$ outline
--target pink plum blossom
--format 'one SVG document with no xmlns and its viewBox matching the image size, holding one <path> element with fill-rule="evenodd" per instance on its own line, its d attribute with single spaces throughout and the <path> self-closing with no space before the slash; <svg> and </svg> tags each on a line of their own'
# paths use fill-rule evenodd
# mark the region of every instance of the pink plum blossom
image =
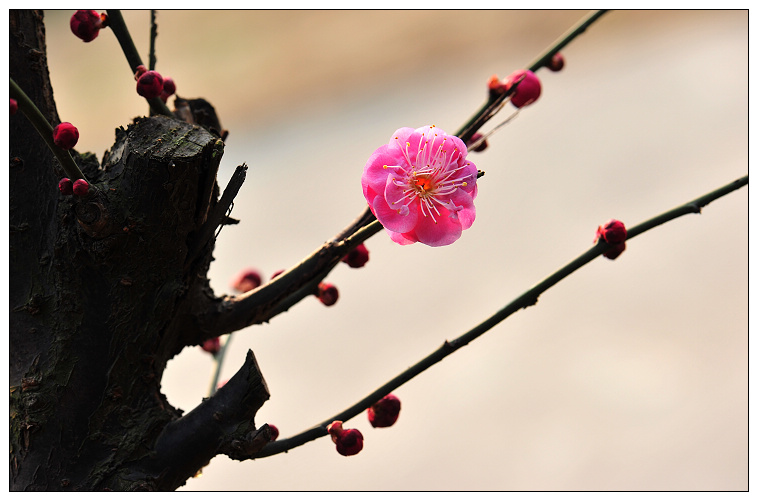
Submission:
<svg viewBox="0 0 758 501">
<path fill-rule="evenodd" d="M 404 127 L 394 133 L 389 143 L 378 148 L 367 161 L 361 180 L 364 195 L 373 213 L 385 228 L 392 240 L 402 245 L 420 242 L 430 246 L 440 246 L 452 244 L 460 237 L 462 230 L 467 229 L 473 224 L 475 217 L 474 199 L 477 193 L 477 167 L 466 159 L 467 147 L 458 137 L 447 134 L 442 130 L 432 125 L 416 129 Z"/>
</svg>

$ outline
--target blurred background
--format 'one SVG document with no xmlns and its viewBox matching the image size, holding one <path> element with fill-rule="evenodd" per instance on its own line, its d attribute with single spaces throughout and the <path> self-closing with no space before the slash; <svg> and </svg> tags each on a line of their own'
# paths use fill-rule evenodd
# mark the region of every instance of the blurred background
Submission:
<svg viewBox="0 0 758 501">
<path fill-rule="evenodd" d="M 275 457 L 241 463 L 219 456 L 182 490 L 747 490 L 748 478 L 748 187 L 710 204 L 701 215 L 686 216 L 635 238 L 618 260 L 597 259 L 544 294 L 535 307 L 524 310 L 394 392 L 402 401 L 401 417 L 391 429 L 372 429 L 364 414 L 345 423 L 365 435 L 364 451 L 353 457 L 339 456 L 328 436 Z M 343 410 L 450 339 L 458 336 L 591 246 L 597 226 L 614 217 L 632 226 L 748 173 L 748 11 L 611 11 L 563 51 L 567 66 L 558 74 L 541 69 L 542 97 L 491 138 L 488 150 L 468 157 L 487 174 L 480 180 L 476 222 L 453 246 L 397 246 L 382 232 L 367 242 L 371 260 L 361 270 L 339 265 L 328 279 L 340 289 L 340 301 L 329 309 L 311 297 L 269 323 L 235 333 L 220 379 L 229 379 L 241 365 L 248 348 L 254 351 L 272 394 L 255 421 L 275 424 L 287 438 Z M 231 214 L 242 223 L 221 230 L 210 275 L 216 294 L 232 293 L 228 281 L 244 267 L 255 267 L 266 277 L 297 262 L 353 220 L 365 207 L 359 181 L 367 157 L 399 127 L 434 124 L 453 134 L 485 100 L 487 78 L 524 67 L 587 12 L 574 11 L 158 11 L 157 70 L 176 81 L 178 96 L 209 99 L 229 134 L 218 180 L 223 189 L 236 165 L 246 162 L 251 169 Z M 68 30 L 71 11 L 46 12 L 49 64 L 60 117 L 80 128 L 79 150 L 103 154 L 114 142 L 114 130 L 148 111 L 110 30 L 85 45 Z M 170 362 L 162 386 L 172 404 L 189 412 L 206 395 L 213 368 L 212 356 L 193 346 Z M 142 59 L 148 61 L 149 11 L 123 12 Z M 513 108 L 509 105 L 484 131 L 506 118 Z"/>
</svg>

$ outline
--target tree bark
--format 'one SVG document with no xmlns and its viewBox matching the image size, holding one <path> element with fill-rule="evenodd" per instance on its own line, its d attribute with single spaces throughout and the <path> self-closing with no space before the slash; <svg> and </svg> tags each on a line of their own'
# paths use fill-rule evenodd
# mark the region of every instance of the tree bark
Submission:
<svg viewBox="0 0 758 501">
<path fill-rule="evenodd" d="M 225 146 L 218 135 L 203 127 L 168 117 L 141 118 L 117 133 L 116 141 L 99 166 L 94 154 L 72 154 L 93 188 L 86 197 L 64 196 L 56 189 L 63 170 L 24 115 L 10 117 L 10 445 L 10 488 L 14 490 L 174 490 L 219 452 L 241 460 L 253 456 L 269 439 L 267 427 L 255 428 L 255 413 L 270 395 L 252 353 L 234 378 L 224 388 L 184 417 L 161 393 L 160 381 L 168 360 L 188 346 L 209 338 L 194 322 L 196 306 L 215 299 L 207 278 L 214 240 L 205 241 L 219 193 L 215 175 Z M 10 74 L 53 125 L 59 123 L 47 69 L 43 15 L 36 11 L 10 11 Z"/>
</svg>

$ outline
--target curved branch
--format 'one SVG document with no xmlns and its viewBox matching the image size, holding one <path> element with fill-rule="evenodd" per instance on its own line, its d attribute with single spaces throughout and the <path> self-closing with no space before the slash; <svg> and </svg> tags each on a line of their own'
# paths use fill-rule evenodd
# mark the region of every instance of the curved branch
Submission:
<svg viewBox="0 0 758 501">
<path fill-rule="evenodd" d="M 39 134 L 56 157 L 67 176 L 73 181 L 80 179 L 86 179 L 74 160 L 69 151 L 63 150 L 56 145 L 53 140 L 53 127 L 42 114 L 41 112 L 22 89 L 21 89 L 11 77 L 9 83 L 10 96 L 17 100 L 19 108 L 32 124 Z"/>
<path fill-rule="evenodd" d="M 327 434 L 326 427 L 335 420 L 346 421 L 356 416 L 394 390 L 459 349 L 465 346 L 520 309 L 524 309 L 535 304 L 542 293 L 597 257 L 610 250 L 611 245 L 600 240 L 596 245 L 522 294 L 491 316 L 467 332 L 452 341 L 445 341 L 442 346 L 420 361 L 407 369 L 352 406 L 317 425 L 295 436 L 269 443 L 260 451 L 257 457 L 266 457 L 290 450 Z M 627 240 L 674 219 L 690 213 L 700 213 L 702 208 L 711 202 L 748 184 L 748 176 L 744 176 L 720 188 L 673 209 L 652 218 L 627 230 Z"/>
<path fill-rule="evenodd" d="M 265 322 L 315 292 L 318 284 L 340 261 L 348 252 L 383 228 L 367 208 L 357 219 L 332 239 L 324 244 L 301 262 L 278 276 L 267 284 L 237 296 L 224 296 L 220 298 L 206 298 L 207 302 L 204 308 L 195 313 L 195 320 L 202 338 L 194 341 L 198 342 L 242 329 L 248 326 Z"/>
</svg>

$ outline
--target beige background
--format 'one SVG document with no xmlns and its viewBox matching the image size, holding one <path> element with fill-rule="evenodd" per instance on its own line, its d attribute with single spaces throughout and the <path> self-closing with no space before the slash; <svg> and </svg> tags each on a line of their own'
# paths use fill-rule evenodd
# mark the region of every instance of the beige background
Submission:
<svg viewBox="0 0 758 501">
<path fill-rule="evenodd" d="M 617 261 L 598 259 L 542 296 L 537 306 L 523 311 L 395 392 L 404 404 L 398 423 L 390 429 L 373 430 L 363 415 L 347 422 L 365 435 L 365 448 L 357 457 L 340 457 L 327 437 L 276 457 L 241 463 L 218 457 L 185 490 L 742 490 L 748 488 L 748 210 L 747 187 L 707 207 L 701 216 L 689 216 L 635 238 Z M 285 438 L 331 416 L 487 316 L 590 246 L 597 225 L 615 217 L 631 226 L 744 175 L 748 170 L 748 17 L 746 12 L 658 12 L 611 12 L 565 50 L 566 69 L 558 74 L 541 71 L 543 97 L 492 138 L 488 151 L 470 157 L 487 174 L 480 182 L 477 222 L 452 247 L 396 246 L 382 232 L 368 242 L 372 260 L 361 270 L 339 266 L 329 278 L 340 288 L 340 301 L 330 309 L 310 298 L 268 324 L 237 333 L 221 378 L 230 377 L 253 348 L 273 395 L 257 418 L 277 425 Z M 490 74 L 504 76 L 523 66 L 586 13 L 581 12 L 444 11 L 190 12 L 160 11 L 157 70 L 176 80 L 179 96 L 209 98 L 230 133 L 218 180 L 223 187 L 237 163 L 251 166 L 233 213 L 243 223 L 221 231 L 210 276 L 216 293 L 229 293 L 228 280 L 242 267 L 255 266 L 266 275 L 295 263 L 353 219 L 365 206 L 358 180 L 367 157 L 399 127 L 434 124 L 452 133 L 482 104 Z M 89 45 L 72 37 L 67 24 L 72 11 L 47 13 L 49 60 L 60 116 L 80 129 L 79 150 L 101 154 L 113 143 L 114 129 L 147 111 L 111 32 L 105 31 Z M 189 412 L 205 394 L 213 366 L 209 355 L 191 347 L 169 363 L 163 388 L 172 403 Z M 146 11 L 125 13 L 126 22 L 146 60 L 149 15 Z"/>
</svg>

